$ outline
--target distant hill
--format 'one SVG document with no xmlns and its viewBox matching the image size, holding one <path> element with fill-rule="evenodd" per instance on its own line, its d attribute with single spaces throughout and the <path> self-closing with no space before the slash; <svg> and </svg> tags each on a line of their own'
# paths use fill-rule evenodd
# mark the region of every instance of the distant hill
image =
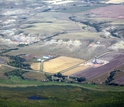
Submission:
<svg viewBox="0 0 124 107">
<path fill-rule="evenodd" d="M 106 3 L 120 3 L 124 2 L 124 0 L 110 0 Z"/>
</svg>

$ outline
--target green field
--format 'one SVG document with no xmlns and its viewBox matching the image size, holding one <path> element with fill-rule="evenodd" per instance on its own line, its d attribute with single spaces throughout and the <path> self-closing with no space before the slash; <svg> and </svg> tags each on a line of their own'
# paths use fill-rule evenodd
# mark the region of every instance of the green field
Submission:
<svg viewBox="0 0 124 107">
<path fill-rule="evenodd" d="M 56 82 L 45 82 L 35 79 L 40 79 L 39 75 L 42 78 L 44 78 L 43 74 L 39 72 L 34 75 L 34 72 L 27 72 L 22 75 L 30 79 L 25 79 L 20 76 L 14 76 L 9 70 L 10 76 L 9 74 L 8 78 L 1 78 L 0 81 L 0 107 L 28 107 L 26 106 L 35 107 L 81 107 L 115 107 L 123 105 L 124 95 L 124 87 L 120 86 L 117 87 L 113 86 L 102 85 L 86 84 L 76 83 Z M 31 96 L 36 96 L 41 98 L 41 100 L 31 100 L 27 98 Z M 36 80 L 31 80 L 30 78 L 34 79 Z M 4 72 L 6 71 L 1 71 Z"/>
<path fill-rule="evenodd" d="M 97 91 L 93 91 L 78 87 L 70 86 L 64 86 L 52 85 L 46 86 L 43 85 L 38 87 L 33 87 L 17 88 L 19 87 L 14 88 L 0 87 L 0 107 L 28 107 L 26 106 L 35 107 L 74 107 L 124 107 L 123 105 L 124 105 L 123 101 L 124 99 L 124 92 L 115 92 Z M 41 100 L 30 100 L 27 98 L 31 96 L 37 96 L 41 98 Z"/>
</svg>

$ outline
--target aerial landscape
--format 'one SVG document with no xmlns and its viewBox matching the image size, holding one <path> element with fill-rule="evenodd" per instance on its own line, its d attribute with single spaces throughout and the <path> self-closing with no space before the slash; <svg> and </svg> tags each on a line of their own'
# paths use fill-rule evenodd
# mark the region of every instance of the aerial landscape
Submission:
<svg viewBox="0 0 124 107">
<path fill-rule="evenodd" d="M 28 107 L 26 106 L 35 107 L 104 107 L 124 107 L 124 37 L 124 0 L 0 0 L 0 107 Z"/>
</svg>

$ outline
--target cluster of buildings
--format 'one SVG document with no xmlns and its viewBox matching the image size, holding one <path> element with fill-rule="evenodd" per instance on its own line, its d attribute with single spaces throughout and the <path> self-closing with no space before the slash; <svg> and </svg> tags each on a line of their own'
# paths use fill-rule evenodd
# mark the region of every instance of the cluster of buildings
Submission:
<svg viewBox="0 0 124 107">
<path fill-rule="evenodd" d="M 37 61 L 39 62 L 43 61 L 41 62 L 48 60 L 58 57 L 58 55 L 54 54 L 56 55 L 47 54 L 49 55 L 43 55 L 42 58 L 38 58 Z"/>
</svg>

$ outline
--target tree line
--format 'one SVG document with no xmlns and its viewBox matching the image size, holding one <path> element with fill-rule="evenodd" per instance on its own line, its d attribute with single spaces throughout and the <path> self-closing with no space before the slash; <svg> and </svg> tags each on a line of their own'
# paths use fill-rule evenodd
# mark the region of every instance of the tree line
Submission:
<svg viewBox="0 0 124 107">
<path fill-rule="evenodd" d="M 9 65 L 20 68 L 27 69 L 31 70 L 30 66 L 31 65 L 23 62 L 27 61 L 25 59 L 18 56 L 7 56 L 9 57 L 11 61 L 7 63 L 9 64 L 7 65 Z"/>
</svg>

